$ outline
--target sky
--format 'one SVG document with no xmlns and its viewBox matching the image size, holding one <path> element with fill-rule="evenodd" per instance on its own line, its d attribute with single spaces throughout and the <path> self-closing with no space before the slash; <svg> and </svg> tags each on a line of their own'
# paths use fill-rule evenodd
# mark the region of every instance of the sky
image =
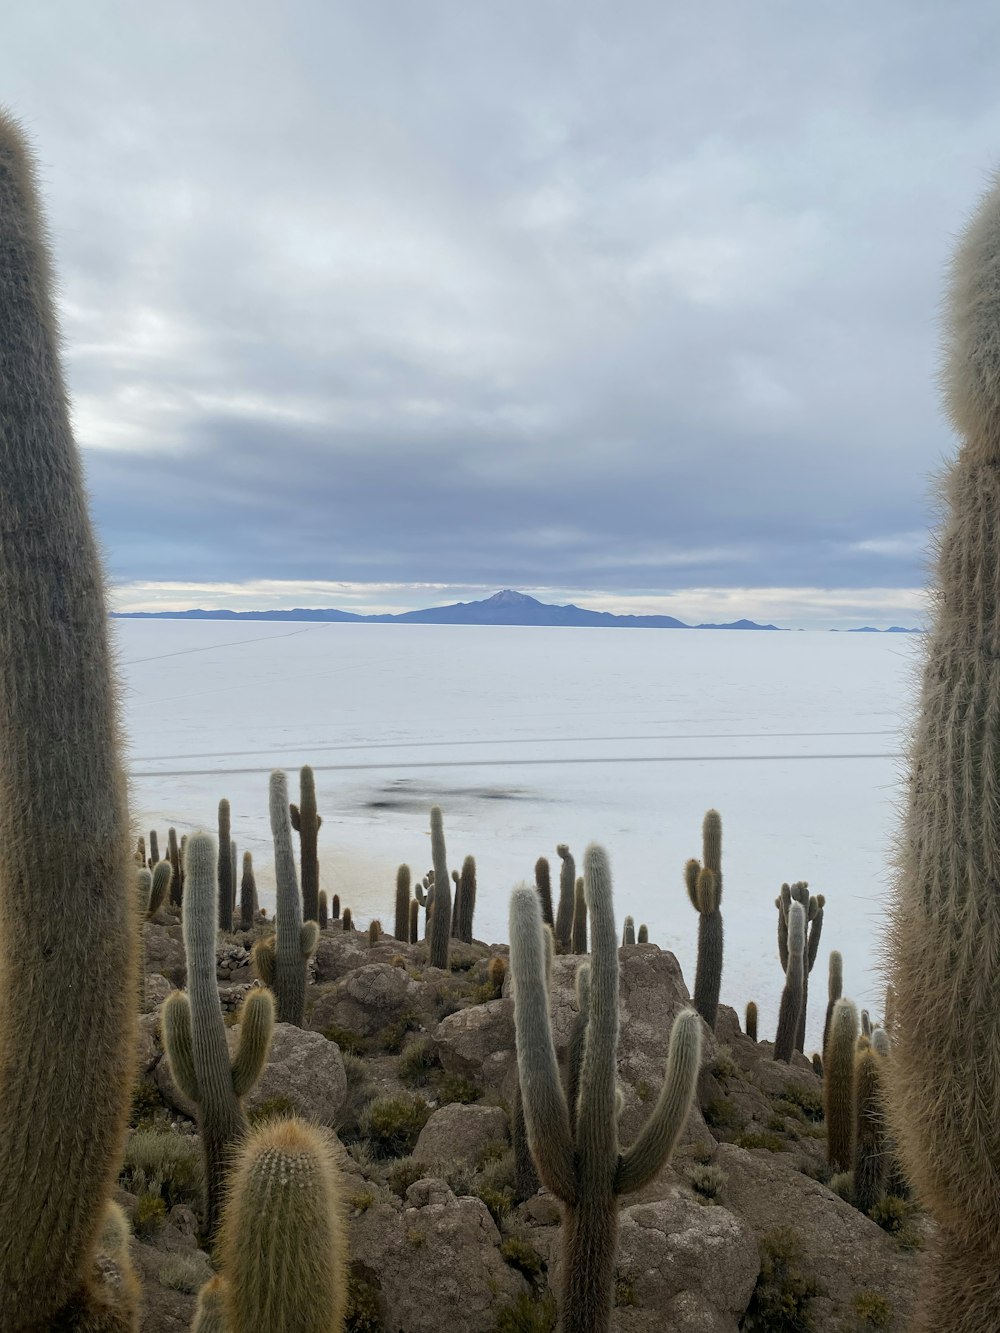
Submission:
<svg viewBox="0 0 1000 1333">
<path fill-rule="evenodd" d="M 328 606 L 388 612 L 486 596 L 502 586 L 608 611 L 669 613 L 688 620 L 749 618 L 815 628 L 921 623 L 936 477 L 953 448 L 937 391 L 940 305 L 950 251 L 1000 159 L 999 9 L 987 3 L 724 3 L 354 0 L 147 5 L 34 1 L 7 14 L 0 52 L 0 97 L 26 124 L 37 151 L 55 255 L 74 419 L 118 609 Z"/>
</svg>

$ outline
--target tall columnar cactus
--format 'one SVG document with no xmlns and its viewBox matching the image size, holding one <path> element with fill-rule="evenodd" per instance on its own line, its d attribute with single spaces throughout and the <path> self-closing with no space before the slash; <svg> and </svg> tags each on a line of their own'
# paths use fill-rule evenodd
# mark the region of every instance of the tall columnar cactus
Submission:
<svg viewBox="0 0 1000 1333">
<path fill-rule="evenodd" d="M 802 1000 L 798 1029 L 795 1035 L 795 1050 L 802 1051 L 805 1043 L 805 1033 L 808 1005 L 808 988 L 809 976 L 817 957 L 824 916 L 825 900 L 824 895 L 810 895 L 805 880 L 791 885 L 783 883 L 780 895 L 775 901 L 778 912 L 778 926 L 779 956 L 783 972 L 787 973 L 788 944 L 787 939 L 790 904 L 797 901 L 802 905 L 806 915 L 806 931 L 803 943 L 804 954 Z"/>
<path fill-rule="evenodd" d="M 746 1035 L 752 1040 L 756 1042 L 758 1038 L 758 1010 L 756 1002 L 750 1000 L 746 1007 L 746 1012 L 745 1025 Z"/>
<path fill-rule="evenodd" d="M 540 898 L 543 922 L 550 928 L 554 930 L 553 904 L 552 904 L 550 864 L 547 858 L 543 856 L 538 858 L 535 865 L 535 885 Z"/>
<path fill-rule="evenodd" d="M 882 1085 L 883 1058 L 872 1048 L 856 1052 L 854 1073 L 855 1093 L 855 1126 L 856 1136 L 854 1166 L 854 1204 L 863 1212 L 867 1213 L 881 1201 L 885 1194 L 886 1176 L 889 1157 L 885 1128 L 886 1122 L 886 1110 Z"/>
<path fill-rule="evenodd" d="M 233 928 L 233 876 L 231 850 L 231 812 L 229 799 L 224 798 L 219 801 L 218 812 L 218 849 L 217 872 L 218 896 L 218 915 L 219 929 L 225 932 L 231 932 Z"/>
<path fill-rule="evenodd" d="M 636 942 L 634 920 L 631 915 L 627 915 L 624 920 L 622 943 L 623 947 L 634 946 Z"/>
<path fill-rule="evenodd" d="M 153 869 L 160 860 L 157 831 L 154 829 L 149 831 L 149 866 Z"/>
<path fill-rule="evenodd" d="M 183 878 L 182 861 L 179 850 L 176 829 L 170 826 L 168 833 L 168 856 L 173 872 L 170 895 L 171 905 L 181 907 L 183 896 Z"/>
<path fill-rule="evenodd" d="M 269 782 L 269 814 L 274 847 L 276 890 L 276 935 L 258 941 L 253 950 L 253 961 L 259 980 L 274 989 L 278 1021 L 303 1027 L 304 1019 L 307 962 L 318 945 L 319 929 L 316 919 L 303 921 L 294 857 L 286 775 L 280 771 L 273 771 Z M 349 928 L 345 911 L 345 929 Z"/>
<path fill-rule="evenodd" d="M 558 844 L 557 853 L 561 860 L 560 875 L 560 890 L 555 922 L 554 935 L 557 952 L 566 953 L 570 951 L 572 939 L 572 929 L 575 895 L 576 868 L 574 859 L 567 844 Z"/>
<path fill-rule="evenodd" d="M 205 1224 L 208 1235 L 215 1235 L 230 1154 L 248 1128 L 240 1101 L 257 1080 L 267 1060 L 274 1023 L 274 1004 L 270 992 L 261 988 L 249 991 L 241 1012 L 240 1040 L 236 1055 L 230 1058 L 216 980 L 217 892 L 217 850 L 211 835 L 196 832 L 189 837 L 186 849 L 186 888 L 183 917 L 188 990 L 172 992 L 162 1007 L 163 1041 L 177 1087 L 198 1106 L 198 1121 L 205 1167 Z"/>
<path fill-rule="evenodd" d="M 433 909 L 430 914 L 429 955 L 430 965 L 444 969 L 448 968 L 451 929 L 450 877 L 448 871 L 442 812 L 438 806 L 433 806 L 430 813 L 432 855 L 434 870 L 434 890 Z"/>
<path fill-rule="evenodd" d="M 103 575 L 91 528 L 62 374 L 50 266 L 30 157 L 20 130 L 9 116 L 0 113 L 0 770 L 0 1224 L 0 1320 L 6 1333 L 47 1333 L 51 1329 L 107 1332 L 134 1328 L 129 1289 L 109 1282 L 94 1262 L 122 1147 L 132 1086 L 136 1014 L 138 916 L 118 731 Z"/>
<path fill-rule="evenodd" d="M 417 899 L 413 898 L 410 902 L 409 911 L 409 932 L 408 939 L 411 944 L 417 944 L 419 937 L 419 909 L 420 905 Z"/>
<path fill-rule="evenodd" d="M 172 871 L 169 861 L 163 861 L 157 860 L 154 864 L 154 868 L 151 876 L 150 895 L 146 914 L 148 919 L 154 918 L 166 901 L 172 882 Z"/>
<path fill-rule="evenodd" d="M 800 902 L 792 901 L 788 914 L 787 939 L 787 966 L 779 1011 L 778 1025 L 774 1048 L 774 1060 L 789 1062 L 796 1048 L 796 1040 L 803 1001 L 805 960 L 805 910 Z"/>
<path fill-rule="evenodd" d="M 618 1039 L 618 958 L 610 870 L 604 849 L 591 845 L 584 856 L 584 876 L 591 930 L 589 1009 L 574 1127 L 556 1064 L 545 978 L 546 949 L 539 899 L 534 888 L 523 886 L 512 894 L 510 918 L 511 959 L 518 1067 L 529 1143 L 542 1181 L 564 1206 L 564 1254 L 562 1266 L 561 1323 L 562 1333 L 605 1333 L 610 1328 L 618 1225 L 618 1196 L 639 1189 L 662 1168 L 685 1124 L 692 1100 L 700 1062 L 701 1022 L 693 1010 L 680 1013 L 673 1027 L 664 1085 L 655 1109 L 633 1146 L 620 1151 L 617 1124 L 616 1058 Z"/>
<path fill-rule="evenodd" d="M 587 954 L 587 911 L 583 876 L 576 878 L 575 886 L 574 909 L 572 932 L 572 953 L 577 954 Z"/>
<path fill-rule="evenodd" d="M 825 1053 L 834 1007 L 843 994 L 843 960 L 840 951 L 833 950 L 829 957 L 828 984 L 828 1002 L 824 1026 L 823 1039 L 823 1050 Z"/>
<path fill-rule="evenodd" d="M 464 858 L 458 885 L 458 939 L 466 943 L 471 943 L 473 936 L 473 923 L 477 892 L 476 865 L 474 857 L 470 855 Z"/>
<path fill-rule="evenodd" d="M 135 859 L 140 868 L 148 868 L 147 863 L 145 841 L 144 837 L 140 835 L 137 841 L 137 847 L 135 855 Z"/>
<path fill-rule="evenodd" d="M 848 1171 L 854 1166 L 855 1126 L 855 1051 L 858 1034 L 858 1017 L 856 1007 L 850 1000 L 842 999 L 835 1004 L 827 1047 L 823 1057 L 824 1071 L 823 1095 L 827 1137 L 827 1159 L 833 1170 Z"/>
<path fill-rule="evenodd" d="M 407 942 L 410 938 L 411 873 L 409 865 L 402 864 L 398 867 L 396 879 L 394 937 L 401 942 Z"/>
<path fill-rule="evenodd" d="M 280 1119 L 261 1126 L 244 1143 L 234 1167 L 219 1240 L 219 1257 L 223 1278 L 222 1295 L 227 1333 L 260 1333 L 265 1330 L 301 1333 L 339 1333 L 343 1329 L 347 1300 L 348 1268 L 344 1191 L 332 1136 L 297 1119 Z"/>
<path fill-rule="evenodd" d="M 243 856 L 242 873 L 240 888 L 240 921 L 241 929 L 245 931 L 251 930 L 254 924 L 257 894 L 255 876 L 251 851 L 246 851 Z"/>
<path fill-rule="evenodd" d="M 318 924 L 321 932 L 327 929 L 329 917 L 327 894 L 324 890 L 320 890 L 318 896 Z"/>
<path fill-rule="evenodd" d="M 690 900 L 699 914 L 698 944 L 694 994 L 694 1005 L 709 1027 L 714 1029 L 718 1009 L 723 961 L 723 921 L 720 909 L 723 883 L 721 864 L 721 818 L 716 810 L 708 810 L 704 817 L 702 829 L 703 850 L 701 863 L 693 859 L 685 866 L 685 880 Z"/>
<path fill-rule="evenodd" d="M 235 929 L 236 908 L 238 899 L 237 890 L 237 886 L 239 881 L 238 872 L 238 865 L 239 863 L 237 845 L 235 839 L 230 841 L 231 877 L 232 896 L 231 905 L 231 914 Z"/>
<path fill-rule="evenodd" d="M 637 944 L 645 944 L 649 943 L 648 926 L 644 923 L 639 926 L 637 934 Z"/>
<path fill-rule="evenodd" d="M 340 899 L 338 894 L 334 893 L 332 901 L 331 910 L 333 920 L 340 920 L 341 910 Z"/>
<path fill-rule="evenodd" d="M 305 921 L 318 921 L 319 864 L 318 859 L 318 832 L 322 824 L 322 817 L 318 815 L 314 773 L 307 764 L 300 769 L 300 801 L 298 805 L 292 804 L 289 808 L 292 827 L 299 833 L 302 894 L 302 913 Z"/>
</svg>

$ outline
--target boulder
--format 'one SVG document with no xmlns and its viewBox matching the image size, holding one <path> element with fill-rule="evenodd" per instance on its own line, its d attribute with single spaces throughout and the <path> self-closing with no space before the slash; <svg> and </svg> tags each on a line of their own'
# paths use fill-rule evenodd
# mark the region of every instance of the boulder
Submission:
<svg viewBox="0 0 1000 1333">
<path fill-rule="evenodd" d="M 415 1012 L 421 1000 L 420 988 L 408 975 L 405 970 L 386 963 L 365 964 L 351 970 L 340 980 L 318 993 L 310 1009 L 309 1024 L 312 1031 L 321 1032 L 331 1028 L 338 1028 L 360 1037 L 375 1036 L 384 1028 Z"/>
<path fill-rule="evenodd" d="M 442 1067 L 448 1072 L 462 1075 L 492 1090 L 501 1089 L 515 1064 L 514 1011 L 512 999 L 500 999 L 468 1007 L 444 1018 L 433 1033 Z"/>
<path fill-rule="evenodd" d="M 244 1101 L 246 1111 L 258 1110 L 267 1103 L 291 1103 L 296 1115 L 331 1128 L 335 1126 L 337 1115 L 347 1096 L 347 1079 L 340 1048 L 317 1032 L 307 1031 L 290 1024 L 276 1023 L 268 1061 L 261 1076 Z M 239 1025 L 227 1030 L 231 1053 L 235 1053 L 239 1032 Z"/>
<path fill-rule="evenodd" d="M 186 957 L 179 926 L 160 927 L 152 923 L 146 923 L 143 928 L 145 951 L 145 970 L 147 974 L 160 974 L 175 986 L 183 986 L 186 982 Z"/>
<path fill-rule="evenodd" d="M 432 1114 L 420 1134 L 412 1155 L 417 1162 L 428 1163 L 457 1162 L 478 1165 L 488 1144 L 499 1141 L 505 1143 L 508 1138 L 508 1126 L 506 1113 L 500 1107 L 480 1105 L 465 1105 L 454 1103 L 443 1106 Z"/>
</svg>

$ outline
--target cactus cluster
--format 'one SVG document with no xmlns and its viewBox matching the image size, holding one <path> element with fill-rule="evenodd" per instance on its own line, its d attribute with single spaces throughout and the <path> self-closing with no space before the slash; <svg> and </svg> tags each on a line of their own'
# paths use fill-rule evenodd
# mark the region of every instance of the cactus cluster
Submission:
<svg viewBox="0 0 1000 1333">
<path fill-rule="evenodd" d="M 817 957 L 824 917 L 825 895 L 810 895 L 806 881 L 800 881 L 793 884 L 783 883 L 775 903 L 778 913 L 778 944 L 780 965 L 787 978 L 789 966 L 791 909 L 797 903 L 803 908 L 804 920 L 801 944 L 802 960 L 801 998 L 796 1028 L 793 1034 L 793 1051 L 802 1052 L 804 1047 L 808 1004 L 809 977 Z"/>
</svg>

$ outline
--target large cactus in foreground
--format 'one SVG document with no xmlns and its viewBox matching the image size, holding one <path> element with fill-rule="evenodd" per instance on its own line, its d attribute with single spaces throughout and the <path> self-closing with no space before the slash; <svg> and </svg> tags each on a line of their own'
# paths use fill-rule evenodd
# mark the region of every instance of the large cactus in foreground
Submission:
<svg viewBox="0 0 1000 1333">
<path fill-rule="evenodd" d="M 546 984 L 546 949 L 538 893 L 525 885 L 513 891 L 510 913 L 510 939 L 518 1067 L 528 1138 L 541 1180 L 561 1201 L 564 1208 L 560 1330 L 564 1333 L 605 1333 L 610 1328 L 618 1227 L 618 1196 L 642 1188 L 664 1165 L 688 1117 L 699 1068 L 701 1041 L 700 1020 L 694 1011 L 683 1011 L 674 1022 L 664 1084 L 657 1105 L 635 1143 L 622 1152 L 618 1144 L 616 1070 L 619 1006 L 617 932 L 614 920 L 610 869 L 604 849 L 591 844 L 584 856 L 584 876 L 591 931 L 587 1022 L 574 1118 L 560 1083 L 552 1035 Z"/>
<path fill-rule="evenodd" d="M 138 915 L 117 724 L 103 575 L 88 516 L 79 458 L 71 432 L 52 294 L 52 277 L 29 152 L 17 124 L 0 112 L 0 948 L 0 1324 L 6 1333 L 127 1333 L 135 1327 L 134 1287 L 96 1258 L 120 1158 L 134 1073 Z"/>
<path fill-rule="evenodd" d="M 947 312 L 944 381 L 946 404 L 961 447 L 944 480 L 945 514 L 937 545 L 931 626 L 925 642 L 920 706 L 909 754 L 910 777 L 899 857 L 890 950 L 896 1004 L 888 1102 L 902 1155 L 918 1196 L 939 1225 L 937 1247 L 925 1265 L 927 1282 L 914 1328 L 959 1333 L 991 1333 L 1000 1327 L 1000 972 L 994 963 L 1000 953 L 1000 445 L 1000 183 L 995 183 L 964 234 L 952 270 Z"/>
<path fill-rule="evenodd" d="M 307 764 L 300 769 L 300 800 L 298 805 L 290 804 L 289 811 L 292 827 L 299 833 L 303 916 L 306 921 L 318 921 L 319 864 L 318 859 L 318 834 L 323 818 L 318 814 L 314 772 Z"/>
<path fill-rule="evenodd" d="M 430 914 L 429 931 L 429 962 L 433 966 L 447 970 L 448 966 L 451 932 L 451 904 L 450 883 L 444 834 L 442 813 L 439 806 L 433 806 L 430 813 L 431 838 L 434 882 L 433 908 Z"/>
<path fill-rule="evenodd" d="M 185 892 L 183 912 L 183 930 L 187 964 L 188 993 L 173 991 L 161 1009 L 164 1044 L 175 1083 L 198 1106 L 198 1122 L 205 1168 L 205 1230 L 210 1237 L 217 1226 L 230 1154 L 248 1128 L 240 1100 L 257 1081 L 267 1059 L 274 1024 L 274 1006 L 270 992 L 261 988 L 249 991 L 241 1012 L 240 1042 L 236 1055 L 230 1058 L 216 980 L 216 944 L 218 917 L 216 846 L 210 834 L 194 833 L 188 839 L 185 852 Z"/>
<path fill-rule="evenodd" d="M 303 921 L 292 842 L 286 775 L 280 771 L 273 771 L 269 782 L 269 812 L 274 848 L 276 888 L 276 935 L 258 941 L 253 950 L 253 963 L 259 979 L 274 990 L 277 1008 L 277 1020 L 302 1027 L 304 1020 L 307 963 L 319 943 L 319 928 L 316 920 Z"/>
<path fill-rule="evenodd" d="M 694 994 L 694 1006 L 710 1028 L 714 1029 L 718 1009 L 723 961 L 723 921 L 720 908 L 723 884 L 721 864 L 722 821 L 716 810 L 709 810 L 704 817 L 702 830 L 703 846 L 702 861 L 690 860 L 685 869 L 685 881 L 692 904 L 699 913 L 698 944 Z"/>
<path fill-rule="evenodd" d="M 226 1333 L 339 1333 L 343 1329 L 347 1298 L 347 1247 L 342 1184 L 332 1136 L 297 1119 L 280 1119 L 260 1127 L 245 1142 L 234 1166 L 220 1234 L 219 1257 L 223 1277 L 221 1295 Z"/>
</svg>

